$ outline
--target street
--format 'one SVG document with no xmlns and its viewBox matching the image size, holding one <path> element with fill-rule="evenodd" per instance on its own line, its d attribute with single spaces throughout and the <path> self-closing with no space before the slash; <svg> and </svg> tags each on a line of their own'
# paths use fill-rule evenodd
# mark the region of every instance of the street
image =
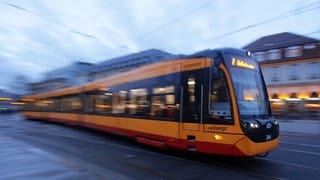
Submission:
<svg viewBox="0 0 320 180">
<path fill-rule="evenodd" d="M 45 122 L 26 120 L 17 114 L 0 115 L 0 169 L 1 179 L 315 179 L 320 176 L 320 134 L 315 133 L 311 134 L 280 131 L 280 144 L 278 148 L 270 153 L 267 157 L 241 158 L 201 155 L 190 153 L 160 150 L 139 144 L 130 139 L 83 128 Z"/>
</svg>

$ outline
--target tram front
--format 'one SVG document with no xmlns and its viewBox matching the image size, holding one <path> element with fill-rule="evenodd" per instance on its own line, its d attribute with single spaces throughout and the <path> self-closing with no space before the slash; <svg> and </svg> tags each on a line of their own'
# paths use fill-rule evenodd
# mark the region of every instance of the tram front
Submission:
<svg viewBox="0 0 320 180">
<path fill-rule="evenodd" d="M 223 53 L 224 65 L 228 72 L 229 76 L 229 81 L 231 81 L 232 86 L 231 90 L 229 89 L 230 94 L 235 100 L 235 105 L 237 109 L 239 125 L 246 137 L 234 145 L 245 154 L 254 156 L 272 150 L 278 146 L 279 138 L 279 126 L 272 114 L 268 98 L 267 90 L 264 81 L 261 70 L 256 60 L 248 52 L 236 50 L 230 50 Z"/>
</svg>

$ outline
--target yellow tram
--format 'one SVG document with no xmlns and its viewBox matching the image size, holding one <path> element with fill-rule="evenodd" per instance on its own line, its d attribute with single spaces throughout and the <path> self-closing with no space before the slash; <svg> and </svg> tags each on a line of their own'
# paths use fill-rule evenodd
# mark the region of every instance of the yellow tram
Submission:
<svg viewBox="0 0 320 180">
<path fill-rule="evenodd" d="M 134 138 L 138 142 L 161 148 L 171 148 L 202 153 L 249 157 L 255 156 L 269 151 L 277 147 L 279 140 L 279 126 L 272 115 L 265 85 L 259 64 L 246 52 L 239 49 L 227 49 L 206 50 L 181 58 L 158 62 L 121 73 L 83 85 L 40 94 L 31 95 L 23 98 L 27 105 L 21 113 L 27 118 L 52 121 L 83 126 Z"/>
</svg>

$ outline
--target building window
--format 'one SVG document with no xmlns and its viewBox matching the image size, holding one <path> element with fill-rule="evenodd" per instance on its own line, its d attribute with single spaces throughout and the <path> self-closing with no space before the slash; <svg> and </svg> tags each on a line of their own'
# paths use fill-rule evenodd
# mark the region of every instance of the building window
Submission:
<svg viewBox="0 0 320 180">
<path fill-rule="evenodd" d="M 273 49 L 275 50 L 269 50 L 268 53 L 268 59 L 270 60 L 274 60 L 282 58 L 281 57 L 281 50 L 277 49 Z"/>
<path fill-rule="evenodd" d="M 271 75 L 271 82 L 279 82 L 280 80 L 280 74 L 279 76 L 280 72 L 279 73 L 280 69 L 279 67 L 272 67 L 271 72 L 272 72 Z"/>
<path fill-rule="evenodd" d="M 256 52 L 255 54 L 254 52 L 254 56 L 258 61 L 262 61 L 265 60 L 265 56 L 264 58 L 265 54 L 265 52 Z"/>
<path fill-rule="evenodd" d="M 289 78 L 287 79 L 292 80 L 298 80 L 298 76 L 299 72 L 297 71 L 299 71 L 298 66 L 297 64 L 291 64 L 289 67 Z"/>
<path fill-rule="evenodd" d="M 316 45 L 314 44 L 307 44 L 303 46 L 303 49 L 312 49 L 316 48 Z"/>
<path fill-rule="evenodd" d="M 291 46 L 293 47 L 289 47 L 285 49 L 285 57 L 291 58 L 292 57 L 297 57 L 302 56 L 302 50 L 300 46 Z"/>
<path fill-rule="evenodd" d="M 319 79 L 320 77 L 320 62 L 311 62 L 309 65 L 309 79 Z"/>
</svg>

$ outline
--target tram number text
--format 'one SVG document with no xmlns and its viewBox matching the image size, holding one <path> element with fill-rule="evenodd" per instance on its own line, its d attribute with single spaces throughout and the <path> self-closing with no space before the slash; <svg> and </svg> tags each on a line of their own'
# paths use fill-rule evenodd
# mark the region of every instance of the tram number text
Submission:
<svg viewBox="0 0 320 180">
<path fill-rule="evenodd" d="M 210 132 L 226 132 L 227 131 L 227 127 L 223 126 L 216 126 L 212 125 L 209 125 L 205 126 L 205 131 Z"/>
</svg>

